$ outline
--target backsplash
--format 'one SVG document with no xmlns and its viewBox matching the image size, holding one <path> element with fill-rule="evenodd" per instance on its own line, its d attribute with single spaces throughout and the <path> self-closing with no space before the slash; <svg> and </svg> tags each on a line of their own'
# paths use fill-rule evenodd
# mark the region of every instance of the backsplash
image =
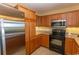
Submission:
<svg viewBox="0 0 79 59">
<path fill-rule="evenodd" d="M 71 33 L 69 34 L 77 35 L 78 34 L 79 36 L 79 28 L 75 27 L 71 27 L 73 28 L 66 28 L 66 33 Z"/>
<path fill-rule="evenodd" d="M 51 28 L 49 27 L 36 27 L 36 34 L 51 34 Z M 79 28 L 77 27 L 72 27 L 70 28 L 66 28 L 66 33 L 69 35 L 79 35 Z"/>
<path fill-rule="evenodd" d="M 41 34 L 48 34 L 48 36 L 51 32 L 51 28 L 49 27 L 36 27 L 36 35 Z"/>
</svg>

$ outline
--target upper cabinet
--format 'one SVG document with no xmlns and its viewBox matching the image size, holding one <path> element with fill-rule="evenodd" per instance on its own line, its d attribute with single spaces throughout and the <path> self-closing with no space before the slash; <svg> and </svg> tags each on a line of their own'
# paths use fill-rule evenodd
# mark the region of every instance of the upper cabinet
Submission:
<svg viewBox="0 0 79 59">
<path fill-rule="evenodd" d="M 61 13 L 55 14 L 44 16 L 38 16 L 37 19 L 37 26 L 43 26 L 47 27 L 51 26 L 51 22 L 54 20 L 67 20 L 67 27 L 79 27 L 79 10 L 75 11 L 73 11 Z"/>
<path fill-rule="evenodd" d="M 67 27 L 79 27 L 79 11 L 70 11 L 72 12 L 68 12 L 56 14 L 52 15 L 51 19 L 54 20 L 67 20 Z"/>
<path fill-rule="evenodd" d="M 70 12 L 66 13 L 67 15 L 67 26 L 70 27 L 79 27 L 79 11 L 73 11 L 75 12 Z"/>
<path fill-rule="evenodd" d="M 62 13 L 61 16 L 60 20 L 61 19 L 62 20 L 66 20 L 67 18 L 67 14 L 66 13 Z"/>
<path fill-rule="evenodd" d="M 35 21 L 36 19 L 36 13 L 33 11 L 27 8 L 23 5 L 18 4 L 16 7 L 18 9 L 23 12 L 24 12 L 25 16 L 25 18 Z"/>
<path fill-rule="evenodd" d="M 50 15 L 50 19 L 53 20 L 65 20 L 66 18 L 66 14 L 64 13 L 58 13 L 60 14 L 56 14 Z"/>
<path fill-rule="evenodd" d="M 47 27 L 49 26 L 49 21 L 47 16 L 42 16 L 41 21 L 41 25 Z"/>
<path fill-rule="evenodd" d="M 52 20 L 60 20 L 61 18 L 61 14 L 56 14 L 52 15 Z"/>
<path fill-rule="evenodd" d="M 37 14 L 36 19 L 36 26 L 41 26 L 41 16 L 38 16 Z"/>
<path fill-rule="evenodd" d="M 51 19 L 50 21 L 49 16 L 37 16 L 36 22 L 37 24 L 37 26 L 49 27 L 50 27 L 50 26 L 51 22 L 50 24 Z"/>
</svg>

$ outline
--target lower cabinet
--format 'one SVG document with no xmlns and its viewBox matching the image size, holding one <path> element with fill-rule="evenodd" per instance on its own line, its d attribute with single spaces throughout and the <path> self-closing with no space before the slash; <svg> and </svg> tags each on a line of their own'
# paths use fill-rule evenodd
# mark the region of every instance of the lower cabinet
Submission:
<svg viewBox="0 0 79 59">
<path fill-rule="evenodd" d="M 42 46 L 49 48 L 49 35 L 41 35 L 40 44 Z"/>
<path fill-rule="evenodd" d="M 31 41 L 28 43 L 30 43 L 29 46 L 29 52 L 30 54 L 34 52 L 35 50 L 41 46 L 43 46 L 49 48 L 49 36 L 48 35 L 44 35 L 40 34 L 42 35 L 38 35 L 34 38 L 29 40 Z"/>
<path fill-rule="evenodd" d="M 69 55 L 72 54 L 72 45 L 73 47 L 72 40 L 74 39 L 70 38 L 66 38 L 65 43 L 65 54 Z"/>
<path fill-rule="evenodd" d="M 71 54 L 78 54 L 79 56 L 79 47 L 77 43 L 73 40 L 73 53 Z"/>
<path fill-rule="evenodd" d="M 37 36 L 36 37 L 30 40 L 30 46 L 29 51 L 30 49 L 30 54 L 36 50 L 36 49 L 40 47 L 40 38 L 41 37 Z"/>
<path fill-rule="evenodd" d="M 65 43 L 65 54 L 68 55 L 72 55 L 79 54 L 79 47 L 73 38 L 66 38 Z"/>
</svg>

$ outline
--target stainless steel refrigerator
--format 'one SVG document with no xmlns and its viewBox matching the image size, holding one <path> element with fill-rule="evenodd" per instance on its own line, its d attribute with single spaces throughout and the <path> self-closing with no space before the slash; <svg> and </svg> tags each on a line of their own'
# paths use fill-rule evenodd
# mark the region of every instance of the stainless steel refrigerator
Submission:
<svg viewBox="0 0 79 59">
<path fill-rule="evenodd" d="M 23 34 L 24 34 L 25 30 L 24 31 L 25 23 L 21 21 L 16 21 L 10 20 L 0 19 L 0 55 L 6 55 L 6 38 L 8 37 L 12 37 L 16 35 Z"/>
</svg>

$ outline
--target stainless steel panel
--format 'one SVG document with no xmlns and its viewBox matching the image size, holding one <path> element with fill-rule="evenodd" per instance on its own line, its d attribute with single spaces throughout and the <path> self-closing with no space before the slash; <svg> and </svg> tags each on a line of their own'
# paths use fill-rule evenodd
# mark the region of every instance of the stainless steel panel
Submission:
<svg viewBox="0 0 79 59">
<path fill-rule="evenodd" d="M 2 21 L 4 22 L 4 27 L 6 35 L 8 33 L 13 33 L 24 32 L 24 26 L 25 26 L 24 22 L 21 22 L 17 21 L 19 22 L 15 21 L 11 21 L 6 20 Z"/>
<path fill-rule="evenodd" d="M 16 36 L 17 35 L 24 34 L 24 30 L 25 32 L 24 28 L 25 26 L 24 22 L 16 21 L 10 21 L 2 19 L 0 19 L 0 54 L 3 53 L 1 54 L 6 55 L 6 38 Z"/>
<path fill-rule="evenodd" d="M 1 21 L 0 23 L 0 54 L 1 56 L 1 52 L 2 46 L 1 48 L 2 44 L 2 40 L 1 29 Z"/>
</svg>

